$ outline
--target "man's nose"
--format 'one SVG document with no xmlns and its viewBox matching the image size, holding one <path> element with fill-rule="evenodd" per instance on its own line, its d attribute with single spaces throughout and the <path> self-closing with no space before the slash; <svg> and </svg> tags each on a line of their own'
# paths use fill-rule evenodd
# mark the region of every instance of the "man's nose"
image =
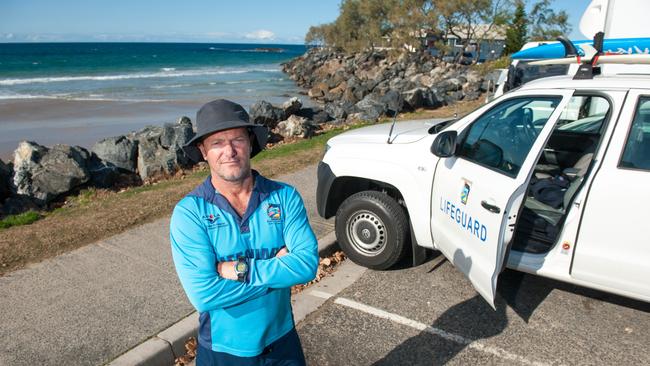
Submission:
<svg viewBox="0 0 650 366">
<path fill-rule="evenodd" d="M 228 141 L 228 142 L 225 147 L 224 153 L 228 156 L 234 156 L 237 154 L 237 150 L 235 146 L 234 141 Z"/>
</svg>

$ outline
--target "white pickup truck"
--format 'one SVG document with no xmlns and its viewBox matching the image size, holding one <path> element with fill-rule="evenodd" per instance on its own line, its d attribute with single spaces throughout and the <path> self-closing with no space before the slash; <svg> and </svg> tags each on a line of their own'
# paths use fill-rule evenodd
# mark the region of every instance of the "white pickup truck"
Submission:
<svg viewBox="0 0 650 366">
<path fill-rule="evenodd" d="M 513 269 L 614 293 L 650 302 L 650 76 L 597 76 L 590 80 L 575 80 L 565 76 L 547 78 L 534 81 L 489 103 L 460 119 L 452 121 L 420 121 L 398 122 L 389 137 L 390 123 L 350 131 L 330 139 L 318 171 L 318 213 L 325 218 L 336 216 L 336 234 L 340 246 L 354 262 L 375 269 L 386 269 L 395 264 L 411 246 L 416 255 L 426 248 L 439 250 L 468 277 L 478 292 L 493 306 L 498 276 L 505 266 Z"/>
</svg>

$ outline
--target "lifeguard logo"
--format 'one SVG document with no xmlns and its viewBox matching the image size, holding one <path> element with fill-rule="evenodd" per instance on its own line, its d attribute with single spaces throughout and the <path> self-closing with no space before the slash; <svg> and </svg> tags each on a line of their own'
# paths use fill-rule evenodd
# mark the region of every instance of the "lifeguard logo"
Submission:
<svg viewBox="0 0 650 366">
<path fill-rule="evenodd" d="M 226 223 L 221 217 L 219 214 L 215 214 L 217 215 L 210 213 L 212 214 L 204 215 L 203 218 L 207 224 L 208 228 L 214 228 L 220 226 L 226 225 Z"/>
<path fill-rule="evenodd" d="M 469 183 L 465 182 L 464 185 L 464 186 L 461 192 L 460 199 L 462 204 L 466 205 L 470 191 L 471 188 L 470 187 Z"/>
<path fill-rule="evenodd" d="M 282 211 L 280 205 L 276 204 L 269 204 L 267 208 L 267 216 L 269 221 L 277 222 L 282 220 Z"/>
</svg>

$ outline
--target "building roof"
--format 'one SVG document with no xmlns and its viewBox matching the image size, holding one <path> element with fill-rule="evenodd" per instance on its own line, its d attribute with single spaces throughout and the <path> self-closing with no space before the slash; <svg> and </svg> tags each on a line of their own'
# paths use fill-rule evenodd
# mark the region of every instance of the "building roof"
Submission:
<svg viewBox="0 0 650 366">
<path fill-rule="evenodd" d="M 506 40 L 506 28 L 505 26 L 485 24 L 478 24 L 473 27 L 475 39 L 494 40 Z M 452 27 L 453 32 L 464 37 L 467 33 L 467 27 L 462 26 Z M 459 38 L 451 33 L 447 34 L 447 38 Z"/>
</svg>

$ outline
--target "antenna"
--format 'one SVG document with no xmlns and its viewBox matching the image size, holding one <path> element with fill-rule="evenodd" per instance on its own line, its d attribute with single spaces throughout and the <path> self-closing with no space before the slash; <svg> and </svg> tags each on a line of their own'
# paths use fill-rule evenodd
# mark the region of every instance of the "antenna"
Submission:
<svg viewBox="0 0 650 366">
<path fill-rule="evenodd" d="M 398 114 L 398 112 L 396 109 L 394 112 L 394 116 L 393 121 L 391 127 L 389 131 L 389 135 L 387 141 L 388 144 L 392 144 L 391 139 L 392 133 L 396 122 L 396 118 Z"/>
</svg>

